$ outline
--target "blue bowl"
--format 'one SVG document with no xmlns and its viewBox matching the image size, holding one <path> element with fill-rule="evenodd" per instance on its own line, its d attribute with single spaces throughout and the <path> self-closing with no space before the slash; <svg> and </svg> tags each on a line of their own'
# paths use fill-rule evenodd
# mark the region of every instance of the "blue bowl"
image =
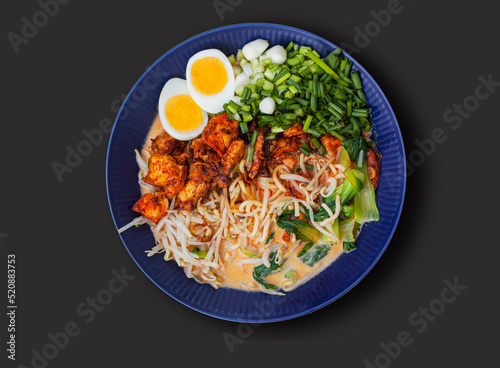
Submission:
<svg viewBox="0 0 500 368">
<path fill-rule="evenodd" d="M 226 320 L 244 322 L 273 322 L 289 319 L 307 314 L 327 305 L 343 295 L 357 284 L 372 268 L 386 248 L 395 230 L 402 208 L 406 183 L 405 153 L 401 134 L 392 108 L 378 85 L 362 66 L 351 57 L 346 55 L 353 62 L 353 69 L 358 71 L 364 84 L 366 96 L 371 107 L 374 126 L 373 137 L 382 156 L 380 181 L 377 190 L 377 203 L 380 214 L 380 221 L 365 225 L 357 241 L 357 249 L 353 252 L 341 255 L 336 261 L 307 283 L 284 296 L 276 296 L 258 292 L 249 292 L 226 288 L 216 290 L 208 285 L 202 285 L 186 277 L 182 269 L 173 262 L 165 262 L 160 254 L 147 258 L 145 251 L 156 245 L 148 225 L 130 229 L 120 235 L 125 246 L 134 260 L 147 276 L 161 289 L 173 298 L 191 308 L 208 315 Z M 185 77 L 185 69 L 188 59 L 195 53 L 206 48 L 217 48 L 228 55 L 234 53 L 246 43 L 257 38 L 268 39 L 271 45 L 280 44 L 285 46 L 292 40 L 302 45 L 314 47 L 323 57 L 338 47 L 328 41 L 303 30 L 275 24 L 252 23 L 232 25 L 211 30 L 196 36 L 178 45 L 159 58 L 141 77 L 129 93 L 116 119 L 108 148 L 106 169 L 108 198 L 113 218 L 117 228 L 124 226 L 138 215 L 130 209 L 140 196 L 134 149 L 140 149 L 157 113 L 157 101 L 164 83 L 172 77 Z"/>
</svg>

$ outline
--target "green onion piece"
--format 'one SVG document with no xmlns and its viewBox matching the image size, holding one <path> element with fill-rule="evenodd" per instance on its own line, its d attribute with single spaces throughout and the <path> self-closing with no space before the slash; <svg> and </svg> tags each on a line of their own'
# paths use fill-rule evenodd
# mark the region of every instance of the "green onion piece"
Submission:
<svg viewBox="0 0 500 368">
<path fill-rule="evenodd" d="M 310 107 L 312 111 L 316 112 L 317 108 L 317 97 L 313 95 L 311 97 L 310 103 Z"/>
<path fill-rule="evenodd" d="M 233 115 L 238 113 L 238 112 L 237 108 L 235 108 L 229 104 L 227 107 L 227 109 L 231 111 Z M 232 102 L 231 100 L 230 102 Z M 239 106 L 238 107 L 239 109 Z"/>
<path fill-rule="evenodd" d="M 255 148 L 253 146 L 250 150 L 249 157 L 249 162 L 253 162 L 253 160 L 255 152 Z"/>
<path fill-rule="evenodd" d="M 233 117 L 232 113 L 229 108 L 228 104 L 227 103 L 223 105 L 223 107 L 226 112 L 228 116 L 228 118 L 229 120 L 233 120 L 234 117 Z"/>
<path fill-rule="evenodd" d="M 311 150 L 309 144 L 305 141 L 303 141 L 301 147 L 301 148 L 309 153 L 311 152 Z"/>
<path fill-rule="evenodd" d="M 249 105 L 243 104 L 241 107 L 242 111 L 250 112 L 249 111 L 251 110 L 251 106 Z"/>
<path fill-rule="evenodd" d="M 295 101 L 301 104 L 301 105 L 305 106 L 309 105 L 309 101 L 308 100 L 297 97 L 295 97 Z"/>
<path fill-rule="evenodd" d="M 286 72 L 283 76 L 276 81 L 275 84 L 277 86 L 281 84 L 287 80 L 291 75 L 291 73 L 290 72 Z"/>
<path fill-rule="evenodd" d="M 287 52 L 291 52 L 290 51 L 295 45 L 295 44 L 292 40 L 285 49 Z"/>
<path fill-rule="evenodd" d="M 230 54 L 232 55 L 228 56 L 228 59 L 231 64 L 235 63 L 236 59 L 234 54 Z"/>
<path fill-rule="evenodd" d="M 235 102 L 232 100 L 230 100 L 229 103 L 230 106 L 237 110 L 240 109 L 240 105 Z"/>
<path fill-rule="evenodd" d="M 304 124 L 303 129 L 304 132 L 307 132 L 311 124 L 313 117 L 312 115 L 308 115 Z"/>
<path fill-rule="evenodd" d="M 361 117 L 367 118 L 369 116 L 370 110 L 371 109 L 355 108 L 354 108 L 352 112 L 352 116 Z"/>
<path fill-rule="evenodd" d="M 240 122 L 239 125 L 242 133 L 245 134 L 249 131 L 248 124 L 245 122 Z"/>
<path fill-rule="evenodd" d="M 245 122 L 249 122 L 253 120 L 253 116 L 247 113 L 246 115 L 243 115 L 243 121 Z"/>
<path fill-rule="evenodd" d="M 258 135 L 258 134 L 257 130 L 254 130 L 252 134 L 251 145 L 251 147 L 254 147 L 255 146 Z"/>
<path fill-rule="evenodd" d="M 340 76 L 336 73 L 322 60 L 312 52 L 309 52 L 305 55 L 308 57 L 312 60 L 327 73 L 329 74 L 336 80 L 340 79 Z"/>
<path fill-rule="evenodd" d="M 276 134 L 271 133 L 271 134 L 266 135 L 264 139 L 267 140 L 267 141 L 276 139 Z"/>
<path fill-rule="evenodd" d="M 312 138 L 311 139 L 311 143 L 319 150 L 320 150 L 324 147 L 323 146 L 319 140 L 315 137 L 314 137 Z"/>
<path fill-rule="evenodd" d="M 303 109 L 301 108 L 297 108 L 299 109 L 294 109 L 294 112 L 297 116 L 302 117 L 306 114 L 305 113 Z"/>
<path fill-rule="evenodd" d="M 337 138 L 341 141 L 343 142 L 346 141 L 346 138 L 340 134 L 334 131 L 330 131 L 330 135 L 331 134 Z"/>
<path fill-rule="evenodd" d="M 352 100 L 348 100 L 347 103 L 347 109 L 346 114 L 347 116 L 351 116 L 352 110 Z"/>
<path fill-rule="evenodd" d="M 265 80 L 263 85 L 262 88 L 267 91 L 272 91 L 274 88 L 274 84 L 272 82 Z"/>
<path fill-rule="evenodd" d="M 359 76 L 358 72 L 354 71 L 350 74 L 354 87 L 357 89 L 362 89 L 363 87 L 362 83 Z"/>
<path fill-rule="evenodd" d="M 305 149 L 301 147 L 299 149 L 300 153 L 301 152 L 307 157 L 311 156 L 310 155 L 310 151 L 303 150 Z"/>
<path fill-rule="evenodd" d="M 360 89 L 356 91 L 356 93 L 364 105 L 365 103 L 366 105 L 367 99 L 366 101 L 366 97 L 362 89 Z"/>
<path fill-rule="evenodd" d="M 273 95 L 271 96 L 276 103 L 277 105 L 281 105 L 283 101 L 283 100 L 278 97 L 279 96 Z"/>
<path fill-rule="evenodd" d="M 281 127 L 275 126 L 271 128 L 271 132 L 274 133 L 280 133 L 286 130 Z"/>
<path fill-rule="evenodd" d="M 305 132 L 307 133 L 311 135 L 312 135 L 317 138 L 318 137 L 322 134 L 321 133 L 314 129 L 310 128 Z"/>
<path fill-rule="evenodd" d="M 270 70 L 272 69 L 267 68 L 264 73 L 264 76 L 268 79 L 272 81 L 274 78 L 276 74 L 275 73 Z"/>
</svg>

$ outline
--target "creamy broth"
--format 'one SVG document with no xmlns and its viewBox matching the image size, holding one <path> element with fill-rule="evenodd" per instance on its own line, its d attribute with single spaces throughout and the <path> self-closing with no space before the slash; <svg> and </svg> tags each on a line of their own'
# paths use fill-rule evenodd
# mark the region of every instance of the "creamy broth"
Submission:
<svg viewBox="0 0 500 368">
<path fill-rule="evenodd" d="M 279 272 L 269 275 L 265 280 L 270 283 L 275 285 L 282 290 L 293 283 L 283 276 L 289 271 L 294 269 L 297 282 L 307 277 L 306 282 L 330 265 L 334 261 L 343 253 L 342 245 L 339 243 L 332 245 L 327 255 L 311 267 L 303 263 L 298 256 L 304 245 L 296 247 L 298 249 L 292 249 L 293 245 L 291 242 L 283 240 L 283 230 L 274 223 L 269 232 L 275 234 L 273 239 L 268 246 L 270 246 L 279 242 L 286 243 L 288 247 L 285 252 L 285 260 L 281 266 Z M 220 258 L 224 264 L 224 270 L 217 271 L 217 275 L 220 280 L 221 287 L 240 289 L 251 291 L 261 291 L 262 287 L 254 280 L 253 273 L 255 266 L 254 264 L 241 264 L 239 261 L 250 258 L 247 255 L 243 254 L 239 248 L 231 251 L 227 251 L 221 247 L 220 252 Z M 148 134 L 144 143 L 141 154 L 146 163 L 150 156 L 151 140 L 164 132 L 160 119 L 156 117 Z M 149 187 L 141 185 L 141 191 L 142 195 L 152 192 Z M 145 170 L 141 170 L 139 174 L 140 179 Z M 256 245 L 262 246 L 262 243 Z"/>
</svg>

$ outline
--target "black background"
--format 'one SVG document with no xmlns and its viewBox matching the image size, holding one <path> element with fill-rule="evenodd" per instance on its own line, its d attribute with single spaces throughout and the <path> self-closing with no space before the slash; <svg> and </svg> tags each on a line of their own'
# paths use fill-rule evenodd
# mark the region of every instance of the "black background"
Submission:
<svg viewBox="0 0 500 368">
<path fill-rule="evenodd" d="M 324 363 L 346 367 L 365 367 L 364 358 L 372 361 L 383 351 L 379 344 L 392 342 L 401 331 L 408 331 L 414 342 L 389 363 L 390 367 L 483 366 L 496 362 L 498 341 L 498 239 L 492 236 L 498 218 L 498 155 L 494 137 L 499 131 L 498 110 L 500 91 L 493 92 L 455 131 L 442 113 L 475 93 L 479 75 L 500 81 L 498 35 L 500 30 L 497 7 L 493 1 L 445 1 L 401 0 L 402 9 L 355 57 L 379 83 L 396 113 L 405 143 L 407 158 L 418 149 L 417 141 L 427 140 L 436 128 L 443 128 L 448 138 L 417 164 L 409 177 L 404 208 L 396 233 L 383 257 L 363 281 L 340 300 L 312 314 L 290 321 L 250 327 L 205 316 L 176 302 L 150 282 L 127 253 L 114 227 L 107 201 L 105 182 L 106 152 L 109 134 L 60 184 L 50 164 L 65 161 L 65 146 L 75 147 L 83 138 L 82 131 L 98 128 L 101 118 L 116 118 L 116 99 L 127 93 L 146 68 L 170 48 L 196 34 L 222 25 L 246 22 L 273 22 L 305 29 L 338 44 L 354 44 L 355 26 L 362 28 L 374 18 L 370 12 L 386 9 L 389 1 L 289 1 L 233 0 L 232 10 L 218 15 L 212 1 L 72 1 L 65 5 L 16 54 L 6 35 L 10 32 L 21 34 L 22 16 L 31 19 L 41 7 L 34 1 L 2 2 L 2 125 L 0 137 L 1 179 L 0 235 L 1 248 L 2 289 L 1 366 L 32 366 L 33 348 L 40 352 L 50 341 L 47 334 L 61 332 L 68 321 L 75 321 L 82 331 L 46 365 L 50 367 L 152 366 L 176 363 L 229 366 L 290 365 Z M 410 315 L 440 296 L 444 279 L 456 279 L 468 288 L 422 333 L 408 323 Z M 112 270 L 124 269 L 135 277 L 88 325 L 76 311 L 78 305 L 108 286 Z M 17 264 L 16 362 L 7 359 L 7 274 L 7 257 L 15 252 Z M 225 332 L 242 338 L 231 353 L 223 338 Z"/>
</svg>

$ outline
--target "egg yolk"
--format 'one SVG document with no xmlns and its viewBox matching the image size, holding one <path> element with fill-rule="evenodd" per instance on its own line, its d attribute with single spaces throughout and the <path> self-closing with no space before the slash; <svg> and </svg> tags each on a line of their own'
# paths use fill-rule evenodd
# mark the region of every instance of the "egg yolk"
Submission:
<svg viewBox="0 0 500 368">
<path fill-rule="evenodd" d="M 170 125 L 176 130 L 180 132 L 190 132 L 198 128 L 203 123 L 203 116 L 201 108 L 195 103 L 191 96 L 183 94 L 184 95 L 177 95 L 170 98 L 165 105 L 165 114 Z"/>
<path fill-rule="evenodd" d="M 200 93 L 204 95 L 213 95 L 222 91 L 228 80 L 227 71 L 222 61 L 215 57 L 203 57 L 194 62 L 191 68 L 191 82 L 194 88 Z"/>
</svg>

